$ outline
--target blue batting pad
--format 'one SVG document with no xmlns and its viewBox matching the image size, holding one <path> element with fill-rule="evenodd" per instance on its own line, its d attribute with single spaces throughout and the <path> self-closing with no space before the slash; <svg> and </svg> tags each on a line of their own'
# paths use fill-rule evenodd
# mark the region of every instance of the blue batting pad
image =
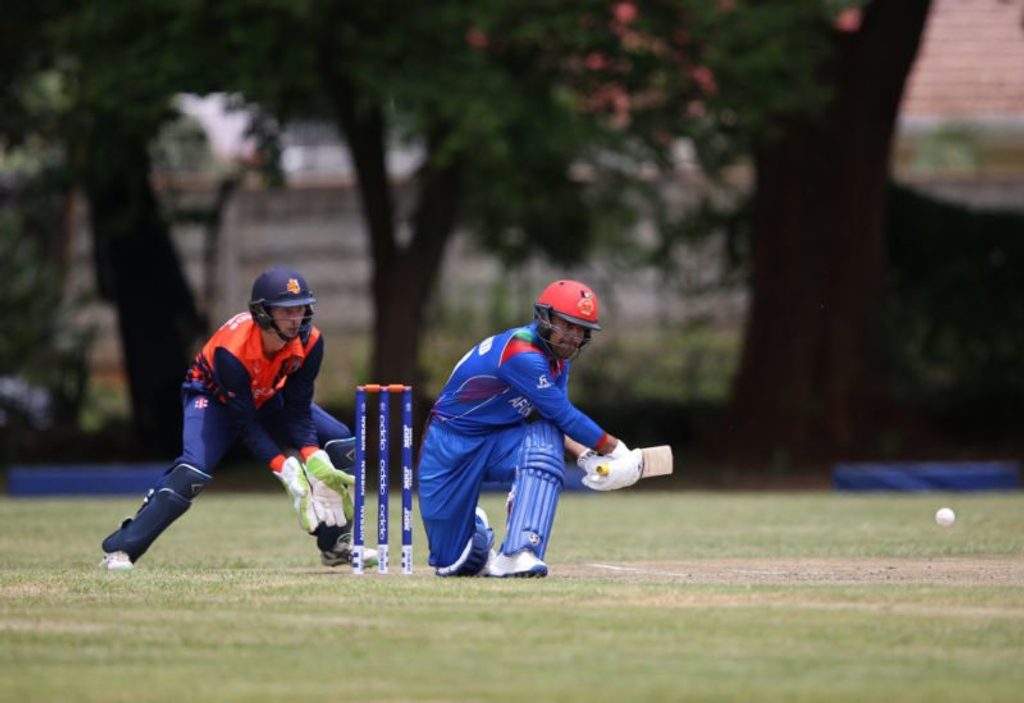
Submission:
<svg viewBox="0 0 1024 703">
<path fill-rule="evenodd" d="M 549 423 L 537 422 L 529 426 L 521 446 L 512 502 L 502 552 L 511 555 L 525 548 L 531 549 L 537 557 L 542 559 L 547 547 L 564 478 L 565 467 L 561 432 Z"/>
</svg>

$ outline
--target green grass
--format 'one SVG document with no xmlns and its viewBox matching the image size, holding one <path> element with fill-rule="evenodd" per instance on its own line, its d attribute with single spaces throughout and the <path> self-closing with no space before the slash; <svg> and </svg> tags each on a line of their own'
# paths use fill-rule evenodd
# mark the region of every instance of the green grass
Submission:
<svg viewBox="0 0 1024 703">
<path fill-rule="evenodd" d="M 96 569 L 99 542 L 136 500 L 0 500 L 0 701 L 808 701 L 1018 701 L 1024 680 L 1024 500 L 1020 495 L 845 496 L 833 494 L 736 494 L 624 492 L 608 495 L 568 495 L 563 499 L 548 560 L 553 574 L 543 581 L 439 580 L 428 573 L 423 535 L 417 532 L 417 575 L 363 576 L 319 567 L 312 540 L 298 531 L 284 495 L 239 495 L 213 490 L 165 534 L 132 573 L 103 573 Z M 954 528 L 938 528 L 931 517 L 939 505 L 952 505 L 959 515 Z M 502 514 L 503 498 L 488 495 L 484 503 L 493 517 Z"/>
</svg>

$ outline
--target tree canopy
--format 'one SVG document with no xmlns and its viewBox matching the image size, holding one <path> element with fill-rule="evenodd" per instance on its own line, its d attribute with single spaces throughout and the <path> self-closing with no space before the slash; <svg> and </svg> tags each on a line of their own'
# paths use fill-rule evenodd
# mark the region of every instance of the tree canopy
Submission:
<svg viewBox="0 0 1024 703">
<path fill-rule="evenodd" d="M 73 5 L 45 2 L 19 7 L 4 27 L 0 66 L 7 88 L 0 105 L 0 134 L 8 145 L 26 138 L 46 112 L 77 184 L 91 201 L 100 288 L 119 307 L 137 414 L 144 417 L 180 375 L 186 351 L 203 329 L 151 189 L 148 146 L 173 112 L 174 95 L 224 93 L 256 112 L 263 167 L 273 174 L 281 132 L 292 121 L 314 119 L 333 122 L 352 154 L 373 267 L 374 378 L 415 383 L 425 314 L 448 242 L 457 226 L 475 232 L 488 249 L 512 263 L 538 250 L 563 265 L 585 259 L 599 241 L 628 248 L 631 225 L 640 213 L 662 217 L 664 188 L 656 179 L 673 167 L 673 146 L 688 139 L 709 174 L 745 158 L 755 165 L 757 190 L 749 210 L 754 304 L 731 422 L 740 443 L 763 451 L 800 444 L 809 433 L 842 446 L 857 441 L 849 423 L 868 406 L 861 402 L 868 351 L 863 342 L 884 280 L 883 213 L 889 144 L 900 93 L 930 3 L 698 0 L 556 2 L 535 0 L 333 2 L 325 0 L 202 3 L 176 0 Z M 396 144 L 414 145 L 423 156 L 409 186 L 411 201 L 400 200 L 385 157 Z M 51 76 L 62 99 L 43 111 L 29 89 Z M 146 325 L 146 311 L 158 308 L 165 317 L 162 332 Z M 664 238 L 694 231 L 658 218 Z M 831 317 L 813 312 L 825 300 Z"/>
</svg>

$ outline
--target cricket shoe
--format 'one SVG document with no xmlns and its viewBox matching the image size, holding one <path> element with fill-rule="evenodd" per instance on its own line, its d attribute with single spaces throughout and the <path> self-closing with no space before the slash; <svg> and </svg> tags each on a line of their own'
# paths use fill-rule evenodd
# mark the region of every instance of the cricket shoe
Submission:
<svg viewBox="0 0 1024 703">
<path fill-rule="evenodd" d="M 549 567 L 529 549 L 524 549 L 513 555 L 498 554 L 495 558 L 489 560 L 486 571 L 488 576 L 500 578 L 541 578 L 547 576 Z"/>
<path fill-rule="evenodd" d="M 334 567 L 353 563 L 352 562 L 351 533 L 345 533 L 337 542 L 334 549 L 327 551 L 321 551 L 321 561 L 324 566 Z M 363 563 L 364 567 L 374 567 L 378 565 L 378 557 L 377 550 L 370 548 L 364 548 L 363 553 Z"/>
<path fill-rule="evenodd" d="M 475 517 L 478 529 L 482 528 L 484 532 L 488 534 L 490 546 L 494 544 L 494 535 L 493 531 L 490 527 L 488 517 L 486 511 L 478 505 L 475 510 Z M 495 549 L 489 547 L 487 561 L 477 576 L 489 576 L 492 564 L 497 557 L 497 553 Z"/>
<path fill-rule="evenodd" d="M 126 571 L 134 569 L 134 565 L 126 552 L 122 551 L 116 551 L 111 553 L 107 553 L 99 564 L 99 568 L 110 571 Z"/>
</svg>

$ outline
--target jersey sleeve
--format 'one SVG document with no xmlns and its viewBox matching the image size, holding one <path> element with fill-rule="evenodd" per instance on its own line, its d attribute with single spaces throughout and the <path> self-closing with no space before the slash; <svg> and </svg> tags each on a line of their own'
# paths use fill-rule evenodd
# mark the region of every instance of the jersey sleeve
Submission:
<svg viewBox="0 0 1024 703">
<path fill-rule="evenodd" d="M 545 357 L 538 352 L 522 352 L 509 356 L 499 367 L 499 375 L 512 387 L 526 398 L 544 418 L 551 421 L 565 434 L 587 446 L 594 447 L 601 443 L 606 435 L 603 429 L 587 415 L 575 407 L 569 400 L 566 389 L 568 366 L 560 378 L 553 378 Z"/>
<path fill-rule="evenodd" d="M 234 419 L 243 441 L 257 459 L 268 464 L 280 451 L 276 444 L 256 419 L 256 407 L 251 391 L 251 376 L 241 361 L 225 348 L 221 347 L 214 350 L 214 365 L 217 382 L 224 392 L 226 404 Z"/>
<path fill-rule="evenodd" d="M 320 336 L 313 345 L 300 368 L 289 376 L 282 391 L 284 402 L 284 414 L 289 436 L 295 443 L 295 447 L 319 446 L 311 406 L 313 401 L 315 380 L 320 370 L 324 353 L 323 337 Z"/>
</svg>

